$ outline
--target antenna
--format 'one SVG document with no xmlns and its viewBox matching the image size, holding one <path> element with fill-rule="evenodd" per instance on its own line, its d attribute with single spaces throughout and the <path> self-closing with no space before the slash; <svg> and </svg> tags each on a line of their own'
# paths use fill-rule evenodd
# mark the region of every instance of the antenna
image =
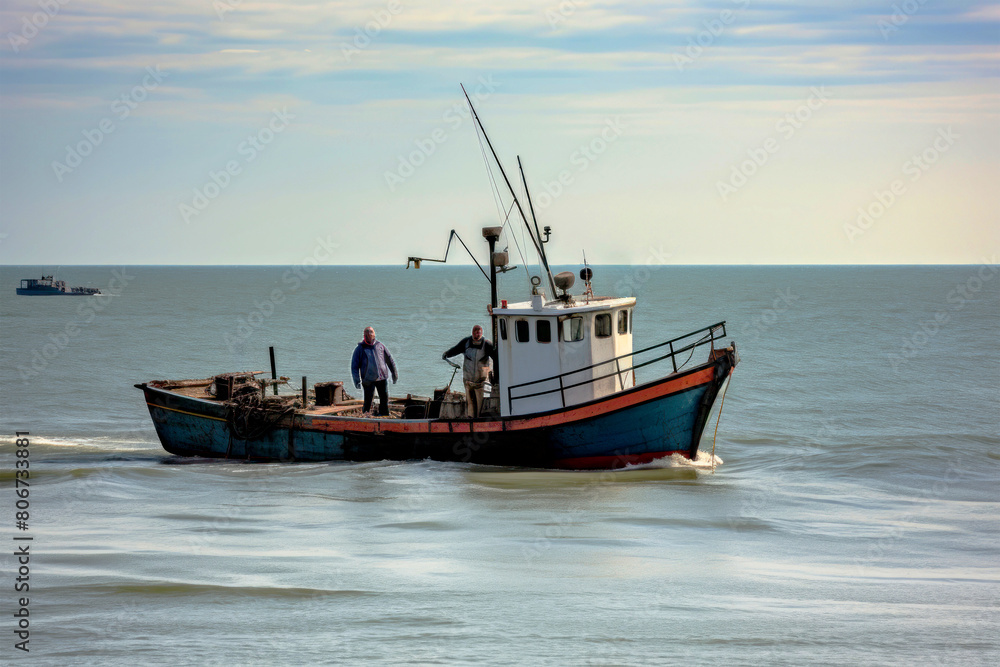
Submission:
<svg viewBox="0 0 1000 667">
<path fill-rule="evenodd" d="M 586 254 L 584 249 L 583 254 L 584 267 L 580 272 L 580 277 L 584 280 L 586 287 L 584 294 L 587 300 L 587 304 L 594 297 L 591 282 L 593 276 L 593 272 L 590 268 L 586 258 Z"/>
</svg>

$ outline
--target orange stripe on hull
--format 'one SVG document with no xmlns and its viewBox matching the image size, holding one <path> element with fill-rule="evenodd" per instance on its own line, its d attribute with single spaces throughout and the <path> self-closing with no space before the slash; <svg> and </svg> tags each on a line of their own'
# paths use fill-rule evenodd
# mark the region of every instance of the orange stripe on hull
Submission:
<svg viewBox="0 0 1000 667">
<path fill-rule="evenodd" d="M 709 367 L 702 370 L 635 391 L 609 396 L 587 405 L 563 410 L 543 416 L 484 422 L 467 420 L 419 421 L 364 419 L 355 419 L 339 417 L 325 418 L 318 416 L 310 416 L 305 428 L 333 433 L 352 432 L 377 433 L 425 433 L 436 434 L 515 431 L 529 430 L 576 422 L 632 406 L 708 383 L 714 378 L 715 367 Z"/>
<path fill-rule="evenodd" d="M 508 430 L 518 430 L 557 425 L 597 416 L 633 405 L 681 391 L 710 382 L 714 376 L 714 367 L 710 367 L 698 372 L 678 378 L 676 381 L 665 382 L 648 388 L 622 395 L 613 395 L 597 403 L 544 416 L 511 420 L 508 424 Z"/>
</svg>

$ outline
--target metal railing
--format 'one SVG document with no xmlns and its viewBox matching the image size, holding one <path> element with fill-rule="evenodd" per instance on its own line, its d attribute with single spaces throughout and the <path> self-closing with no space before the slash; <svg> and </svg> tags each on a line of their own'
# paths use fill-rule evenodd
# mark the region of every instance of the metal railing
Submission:
<svg viewBox="0 0 1000 667">
<path fill-rule="evenodd" d="M 638 364 L 633 363 L 623 370 L 627 374 L 630 370 L 634 374 L 635 370 L 670 358 L 674 374 L 686 365 L 693 356 L 694 349 L 704 345 L 711 345 L 713 350 L 715 341 L 726 337 L 725 320 L 676 338 L 584 367 L 537 380 L 514 385 L 507 387 L 508 409 L 513 413 L 513 401 L 534 398 L 559 392 L 562 407 L 566 407 L 566 391 L 575 388 L 617 376 L 623 388 L 621 360 L 627 359 L 666 347 L 669 351 L 665 354 Z M 567 385 L 564 378 L 613 363 L 616 369 L 611 373 Z M 518 396 L 513 395 L 513 390 L 558 380 L 558 387 Z M 677 356 L 691 350 L 691 355 L 678 366 Z M 691 342 L 684 342 L 699 336 Z"/>
</svg>

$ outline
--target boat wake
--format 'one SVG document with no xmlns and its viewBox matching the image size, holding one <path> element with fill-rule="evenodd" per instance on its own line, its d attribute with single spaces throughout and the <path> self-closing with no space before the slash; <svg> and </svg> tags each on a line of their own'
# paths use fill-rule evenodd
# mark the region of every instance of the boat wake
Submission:
<svg viewBox="0 0 1000 667">
<path fill-rule="evenodd" d="M 494 468 L 471 470 L 465 474 L 471 482 L 493 487 L 510 489 L 566 486 L 570 487 L 655 481 L 686 481 L 697 480 L 700 472 L 711 472 L 714 466 L 723 464 L 722 459 L 709 453 L 700 452 L 694 461 L 675 454 L 643 464 L 630 465 L 616 470 L 506 470 Z"/>
<path fill-rule="evenodd" d="M 723 464 L 723 460 L 710 452 L 699 451 L 694 461 L 676 453 L 669 456 L 654 460 L 648 463 L 628 465 L 621 470 L 632 470 L 655 469 L 684 468 L 699 470 L 711 470 Z"/>
</svg>

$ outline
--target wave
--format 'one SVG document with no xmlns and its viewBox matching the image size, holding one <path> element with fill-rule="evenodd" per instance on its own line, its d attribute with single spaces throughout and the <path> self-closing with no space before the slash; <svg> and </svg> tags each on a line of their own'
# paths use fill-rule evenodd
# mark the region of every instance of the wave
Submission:
<svg viewBox="0 0 1000 667">
<path fill-rule="evenodd" d="M 689 481 L 698 479 L 698 470 L 693 467 L 669 467 L 639 467 L 597 471 L 585 470 L 581 471 L 571 470 L 471 470 L 466 473 L 466 477 L 470 482 L 492 487 L 509 489 L 526 488 L 583 487 L 598 485 L 659 481 Z"/>
<path fill-rule="evenodd" d="M 159 478 L 169 475 L 168 471 L 158 466 L 144 467 L 125 467 L 117 466 L 68 468 L 64 467 L 57 468 L 41 465 L 37 463 L 29 469 L 30 475 L 27 479 L 30 484 L 39 479 L 43 479 L 49 484 L 70 481 L 102 482 L 116 480 Z M 133 461 L 148 461 L 157 463 L 159 459 L 155 457 L 122 459 L 118 458 L 108 458 L 103 460 L 110 462 Z M 0 470 L 0 481 L 11 481 L 15 479 L 17 471 L 12 469 Z M 86 463 L 95 463 L 94 459 L 88 459 Z"/>
<path fill-rule="evenodd" d="M 109 450 L 116 451 L 136 451 L 157 450 L 161 451 L 159 442 L 151 439 L 144 435 L 134 434 L 123 434 L 112 436 L 41 436 L 29 435 L 30 446 L 34 448 L 51 448 L 57 450 L 73 449 L 79 451 L 86 451 L 105 452 Z M 3 434 L 0 438 L 0 451 L 16 448 L 16 436 Z"/>
<path fill-rule="evenodd" d="M 950 434 L 870 435 L 849 434 L 841 439 L 819 443 L 810 438 L 777 435 L 774 439 L 760 438 L 734 438 L 719 444 L 719 450 L 726 452 L 731 472 L 756 472 L 779 471 L 785 474 L 821 470 L 828 477 L 883 477 L 887 471 L 897 474 L 934 477 L 948 471 L 982 468 L 979 459 L 996 460 L 1000 437 L 951 432 Z"/>
<path fill-rule="evenodd" d="M 98 595 L 127 595 L 172 597 L 209 596 L 219 599 L 230 597 L 236 597 L 309 599 L 333 597 L 359 598 L 380 596 L 384 594 L 376 591 L 352 589 L 338 590 L 294 587 L 238 586 L 165 581 L 151 582 L 91 584 L 67 586 L 40 589 L 52 593 L 66 592 L 91 593 Z"/>
<path fill-rule="evenodd" d="M 776 524 L 757 517 L 745 516 L 735 516 L 713 519 L 703 517 L 697 518 L 688 518 L 677 516 L 657 516 L 655 517 L 624 517 L 619 519 L 613 518 L 605 520 L 613 523 L 643 527 L 671 527 L 690 528 L 702 530 L 707 529 L 714 529 L 729 530 L 737 532 L 786 532 Z"/>
<path fill-rule="evenodd" d="M 397 522 L 376 524 L 374 528 L 389 528 L 415 530 L 434 531 L 447 531 L 456 530 L 458 526 L 439 521 L 411 521 L 409 522 Z"/>
</svg>

